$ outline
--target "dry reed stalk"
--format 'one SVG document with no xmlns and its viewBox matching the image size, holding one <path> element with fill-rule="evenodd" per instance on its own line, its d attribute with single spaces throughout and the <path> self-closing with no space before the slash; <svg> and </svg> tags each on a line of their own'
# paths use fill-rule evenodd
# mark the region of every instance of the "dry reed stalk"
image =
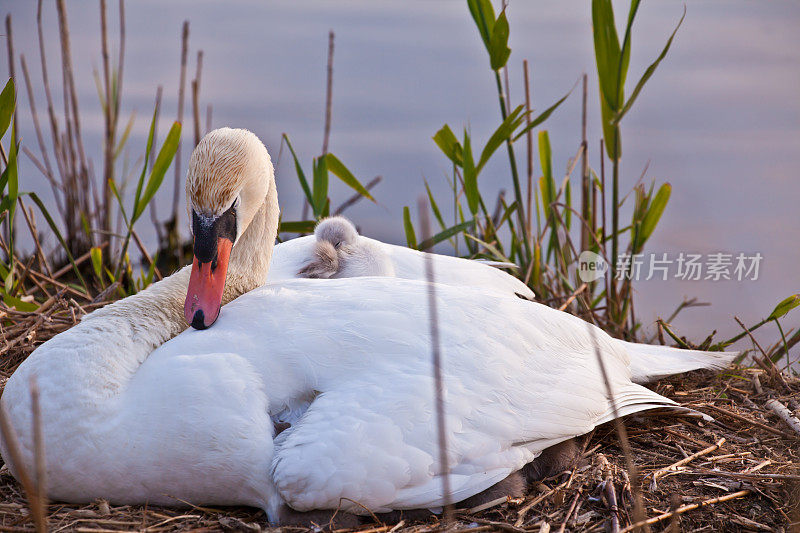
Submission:
<svg viewBox="0 0 800 533">
<path fill-rule="evenodd" d="M 177 122 L 183 124 L 186 73 L 188 50 L 189 28 L 189 21 L 185 20 L 182 27 L 180 72 L 178 97 Z M 171 231 L 177 232 L 180 198 L 180 193 L 182 181 L 181 168 L 181 148 L 182 142 L 179 140 L 174 159 L 174 182 L 172 204 L 171 218 L 170 223 L 172 226 Z"/>
<path fill-rule="evenodd" d="M 439 335 L 438 312 L 436 296 L 435 273 L 432 257 L 429 252 L 425 257 L 425 272 L 427 283 L 430 334 L 431 342 L 436 414 L 437 436 L 439 452 L 439 467 L 441 474 L 444 509 L 443 515 L 444 529 L 449 528 L 453 520 L 453 511 L 448 458 L 447 453 L 447 436 L 442 369 L 441 345 Z M 422 197 L 418 201 L 418 207 L 423 238 L 423 243 L 431 238 L 431 229 L 426 198 Z"/>
<path fill-rule="evenodd" d="M 106 231 L 111 231 L 111 181 L 114 177 L 114 153 L 116 129 L 115 124 L 115 113 L 116 109 L 112 108 L 111 79 L 109 59 L 106 0 L 100 0 L 101 42 L 101 49 L 104 90 L 105 94 L 104 121 L 105 134 L 104 141 L 104 174 L 102 214 L 101 219 L 101 228 Z"/>
<path fill-rule="evenodd" d="M 36 487 L 23 462 L 18 438 L 16 433 L 9 420 L 4 403 L 0 400 L 0 438 L 2 438 L 5 444 L 5 448 L 9 455 L 3 459 L 12 464 L 16 473 L 17 478 L 20 482 L 24 490 L 35 526 L 37 532 L 42 533 L 47 531 L 46 521 L 39 509 L 38 492 Z"/>
<path fill-rule="evenodd" d="M 194 146 L 196 146 L 200 143 L 201 133 L 199 107 L 199 92 L 202 69 L 203 55 L 203 51 L 199 50 L 197 55 L 196 72 L 195 78 L 191 81 L 192 97 L 193 125 L 194 127 Z"/>
<path fill-rule="evenodd" d="M 22 197 L 18 197 L 18 201 L 25 221 L 34 242 L 36 254 L 40 267 L 43 268 L 46 273 L 52 277 L 52 271 L 46 257 L 46 255 L 42 248 L 39 238 L 32 207 L 29 212 L 24 203 Z"/>
<path fill-rule="evenodd" d="M 530 98 L 529 65 L 527 59 L 523 61 L 524 86 L 525 94 L 526 126 L 527 130 L 526 135 L 527 190 L 526 205 L 526 232 L 525 237 L 529 240 L 532 246 L 532 225 L 533 167 L 533 143 L 532 132 L 530 128 L 531 118 L 530 116 L 532 111 Z"/>
<path fill-rule="evenodd" d="M 163 87 L 159 85 L 156 92 L 153 125 L 153 144 L 148 158 L 151 172 L 156 158 L 155 155 L 158 126 L 160 116 Z M 159 245 L 164 242 L 164 236 L 162 230 L 162 225 L 158 219 L 156 209 L 156 199 L 155 197 L 148 203 L 148 209 L 152 223 L 154 227 Z"/>
<path fill-rule="evenodd" d="M 645 515 L 642 495 L 638 475 L 638 470 L 634 463 L 630 445 L 624 423 L 620 417 L 616 403 L 614 399 L 614 395 L 610 380 L 598 345 L 595 336 L 595 332 L 592 326 L 587 324 L 593 343 L 595 355 L 597 360 L 606 389 L 608 400 L 612 408 L 612 412 L 614 416 L 614 425 L 625 460 L 626 470 L 629 478 L 634 499 L 634 519 L 638 522 L 644 520 Z M 643 531 L 649 531 L 649 528 L 643 523 Z"/>
<path fill-rule="evenodd" d="M 43 426 L 40 402 L 40 392 L 36 378 L 33 375 L 30 380 L 30 387 L 33 428 L 34 450 L 36 501 L 37 506 L 34 512 L 39 517 L 35 522 L 41 524 L 47 524 L 45 516 L 47 507 L 46 494 L 46 463 L 43 430 Z"/>
<path fill-rule="evenodd" d="M 356 193 L 342 203 L 333 213 L 334 216 L 342 214 L 345 210 L 359 202 L 365 197 L 359 193 Z M 370 191 L 383 180 L 381 175 L 375 177 L 366 184 L 365 187 L 368 191 Z"/>
<path fill-rule="evenodd" d="M 328 49 L 326 75 L 326 93 L 325 116 L 322 151 L 322 155 L 328 154 L 328 149 L 331 125 L 332 111 L 333 70 L 334 46 L 335 33 L 331 30 L 328 35 Z"/>
<path fill-rule="evenodd" d="M 590 207 L 590 181 L 588 159 L 587 120 L 587 76 L 585 72 L 582 77 L 582 104 L 581 127 L 581 161 L 582 205 L 581 214 L 584 220 L 589 221 L 591 216 Z M 588 250 L 590 239 L 590 232 L 588 228 L 584 227 L 581 233 L 581 250 Z"/>
<path fill-rule="evenodd" d="M 11 14 L 7 14 L 5 20 L 9 75 L 10 78 L 16 80 L 15 71 L 14 50 Z M 15 237 L 15 224 L 14 220 L 10 218 L 6 218 L 4 224 L 6 232 L 6 240 L 11 243 Z M 17 115 L 16 106 L 15 106 L 12 116 L 14 130 L 18 130 Z M 3 158 L 6 163 L 8 162 L 3 153 Z"/>
</svg>

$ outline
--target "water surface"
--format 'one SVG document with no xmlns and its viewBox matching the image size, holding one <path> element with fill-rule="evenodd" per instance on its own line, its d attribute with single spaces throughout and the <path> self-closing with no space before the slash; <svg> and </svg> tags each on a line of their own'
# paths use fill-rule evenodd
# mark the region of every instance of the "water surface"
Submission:
<svg viewBox="0 0 800 533">
<path fill-rule="evenodd" d="M 458 131 L 466 125 L 481 143 L 499 122 L 494 83 L 483 48 L 464 2 L 275 1 L 266 3 L 241 0 L 222 3 L 187 1 L 145 1 L 127 2 L 127 34 L 123 114 L 137 113 L 136 127 L 129 143 L 131 164 L 142 150 L 157 84 L 165 86 L 163 116 L 176 116 L 181 21 L 191 20 L 189 80 L 193 77 L 196 50 L 205 51 L 200 108 L 213 103 L 213 124 L 250 128 L 264 140 L 277 163 L 279 192 L 286 218 L 298 219 L 302 197 L 285 151 L 279 159 L 281 132 L 287 132 L 310 170 L 310 158 L 320 152 L 322 140 L 327 30 L 336 31 L 333 119 L 330 148 L 364 181 L 381 174 L 385 179 L 375 192 L 380 204 L 362 203 L 349 213 L 368 236 L 403 244 L 402 206 L 415 204 L 426 178 L 440 198 L 446 198 L 448 164 L 429 137 L 445 122 Z M 758 281 L 654 281 L 638 283 L 637 313 L 647 324 L 669 313 L 685 297 L 697 297 L 714 305 L 688 311 L 674 323 L 679 332 L 702 338 L 714 328 L 726 335 L 737 332 L 732 313 L 750 323 L 770 312 L 775 303 L 798 288 L 800 249 L 797 244 L 800 152 L 800 4 L 787 1 L 760 2 L 729 0 L 691 3 L 672 50 L 623 123 L 623 187 L 631 188 L 648 162 L 647 180 L 669 181 L 674 186 L 671 202 L 649 245 L 650 252 L 760 253 L 764 256 Z M 598 168 L 599 117 L 588 2 L 510 2 L 512 102 L 521 103 L 521 62 L 527 58 L 532 66 L 534 106 L 543 109 L 566 92 L 584 71 L 590 73 L 590 163 Z M 84 137 L 96 169 L 100 167 L 102 123 L 92 71 L 100 65 L 99 16 L 95 2 L 68 2 L 68 10 Z M 636 78 L 659 52 L 683 10 L 679 2 L 643 2 L 634 34 L 630 78 Z M 545 125 L 551 136 L 555 169 L 562 174 L 580 141 L 580 100 L 577 91 Z M 16 1 L 2 6 L 13 15 L 16 49 L 37 65 L 36 3 Z M 482 176 L 481 188 L 488 193 L 510 187 L 507 159 L 501 150 Z M 44 6 L 51 79 L 60 83 L 55 8 Z M 22 168 L 22 188 L 47 193 L 45 181 L 27 161 Z M 23 134 L 28 147 L 35 148 L 25 94 L 19 98 Z M 172 184 L 167 182 L 158 197 L 158 212 L 163 215 L 169 207 Z M 334 203 L 349 196 L 347 189 L 334 187 Z M 152 230 L 144 220 L 138 229 L 152 242 Z M 191 143 L 192 123 L 187 117 L 184 139 Z M 42 90 L 37 93 L 40 113 L 45 105 Z M 40 86 L 41 73 L 34 67 L 34 85 Z M 116 13 L 113 5 L 108 18 L 115 29 Z M 618 13 L 625 13 L 625 3 L 615 2 Z M 183 152 L 183 169 L 188 158 L 188 143 Z M 4 50 L 0 69 L 8 67 Z M 53 88 L 60 108 L 59 86 Z"/>
</svg>

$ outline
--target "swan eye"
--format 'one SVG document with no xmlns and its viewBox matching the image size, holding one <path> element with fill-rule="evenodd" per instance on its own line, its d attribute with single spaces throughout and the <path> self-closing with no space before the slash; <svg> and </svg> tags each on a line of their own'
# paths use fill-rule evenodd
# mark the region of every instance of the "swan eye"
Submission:
<svg viewBox="0 0 800 533">
<path fill-rule="evenodd" d="M 337 249 L 341 246 L 341 241 L 337 241 L 334 245 L 334 248 Z"/>
</svg>

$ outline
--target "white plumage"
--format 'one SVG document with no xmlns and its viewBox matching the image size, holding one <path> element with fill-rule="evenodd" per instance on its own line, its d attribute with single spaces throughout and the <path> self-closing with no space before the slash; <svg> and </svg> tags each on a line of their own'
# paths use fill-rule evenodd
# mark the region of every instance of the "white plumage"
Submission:
<svg viewBox="0 0 800 533">
<path fill-rule="evenodd" d="M 225 184 L 233 196 L 204 201 L 203 187 L 188 187 L 190 208 L 220 213 L 241 197 L 239 233 L 232 251 L 223 301 L 227 303 L 212 329 L 184 331 L 183 304 L 189 278 L 189 267 L 139 293 L 88 315 L 80 324 L 41 345 L 8 380 L 2 400 L 21 444 L 26 469 L 33 467 L 33 443 L 29 384 L 34 376 L 40 386 L 49 498 L 77 502 L 103 498 L 125 504 L 241 504 L 263 507 L 274 522 L 285 502 L 297 510 L 342 508 L 364 514 L 350 499 L 377 511 L 441 506 L 441 466 L 437 465 L 426 282 L 401 278 L 423 265 L 419 252 L 390 253 L 397 276 L 325 280 L 284 278 L 297 273 L 297 255 L 275 251 L 273 280 L 264 284 L 277 226 L 277 198 L 267 151 L 249 131 L 223 129 L 210 133 L 196 149 L 212 153 L 216 165 L 247 164 L 235 177 L 223 168 L 200 168 L 193 154 L 188 180 L 194 186 L 201 176 L 218 175 L 241 181 Z M 476 494 L 534 459 L 544 448 L 588 431 L 613 417 L 594 353 L 595 343 L 605 362 L 620 415 L 657 407 L 681 409 L 672 401 L 632 382 L 630 359 L 645 356 L 650 362 L 658 350 L 620 342 L 576 317 L 514 296 L 515 286 L 504 273 L 479 265 L 482 277 L 460 260 L 436 257 L 437 294 L 442 344 L 450 467 L 455 501 Z M 674 353 L 675 368 L 720 366 L 733 355 L 709 357 L 694 354 L 687 365 Z M 274 439 L 275 420 L 289 421 L 293 425 Z M 255 190 L 261 191 L 262 205 L 249 205 Z M 665 363 L 654 372 L 659 376 L 670 369 Z M 634 377 L 646 378 L 646 363 Z M 15 476 L 19 465 L 8 464 Z"/>
<path fill-rule="evenodd" d="M 268 275 L 268 281 L 288 280 L 298 277 L 309 277 L 307 270 L 312 270 L 315 278 L 338 278 L 372 276 L 387 276 L 415 280 L 425 280 L 425 257 L 429 254 L 433 261 L 437 282 L 457 286 L 473 286 L 511 296 L 516 294 L 528 299 L 534 299 L 534 292 L 518 279 L 494 267 L 495 263 L 427 253 L 381 242 L 355 233 L 344 246 L 344 250 L 334 248 L 327 238 L 313 235 L 296 238 L 276 245 L 273 254 Z M 327 259 L 332 254 L 336 255 L 336 267 L 320 259 L 320 253 Z"/>
</svg>

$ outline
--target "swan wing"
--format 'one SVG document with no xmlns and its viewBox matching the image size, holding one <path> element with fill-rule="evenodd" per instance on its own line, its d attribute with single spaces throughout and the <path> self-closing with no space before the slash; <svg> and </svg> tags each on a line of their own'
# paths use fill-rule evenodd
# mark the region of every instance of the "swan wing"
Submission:
<svg viewBox="0 0 800 533">
<path fill-rule="evenodd" d="M 437 443 L 428 328 L 427 283 L 387 278 L 329 280 L 294 280 L 268 285 L 243 296 L 228 305 L 213 329 L 181 335 L 160 349 L 179 342 L 182 353 L 202 353 L 236 345 L 238 355 L 250 361 L 262 377 L 272 414 L 292 409 L 293 402 L 310 399 L 309 406 L 292 427 L 277 437 L 271 477 L 282 497 L 296 509 L 341 508 L 364 513 L 364 505 L 373 511 L 442 506 L 441 468 L 437 463 Z M 534 459 L 544 448 L 583 433 L 614 417 L 593 349 L 596 343 L 609 374 L 618 412 L 623 415 L 657 407 L 676 407 L 673 402 L 631 382 L 627 353 L 614 339 L 578 318 L 514 296 L 500 296 L 490 291 L 436 284 L 445 383 L 449 463 L 456 500 L 476 494 Z"/>
</svg>

